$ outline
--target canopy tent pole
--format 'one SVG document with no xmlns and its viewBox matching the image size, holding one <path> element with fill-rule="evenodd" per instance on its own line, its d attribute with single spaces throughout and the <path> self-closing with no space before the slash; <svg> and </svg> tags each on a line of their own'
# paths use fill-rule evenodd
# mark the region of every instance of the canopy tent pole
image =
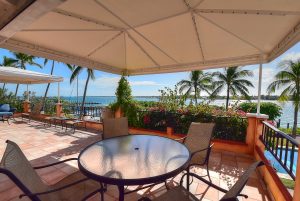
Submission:
<svg viewBox="0 0 300 201">
<path fill-rule="evenodd" d="M 26 99 L 28 103 L 30 99 L 29 98 L 29 85 L 27 83 L 27 89 L 26 96 L 27 94 Z"/>
<path fill-rule="evenodd" d="M 260 108 L 261 100 L 261 96 L 262 80 L 262 59 L 260 60 L 259 69 L 259 76 L 258 89 L 258 93 L 257 108 L 257 114 L 260 114 Z"/>
<path fill-rule="evenodd" d="M 60 103 L 60 82 L 58 82 L 58 103 Z"/>
<path fill-rule="evenodd" d="M 78 94 L 78 75 L 77 78 L 77 107 L 79 105 Z"/>
</svg>

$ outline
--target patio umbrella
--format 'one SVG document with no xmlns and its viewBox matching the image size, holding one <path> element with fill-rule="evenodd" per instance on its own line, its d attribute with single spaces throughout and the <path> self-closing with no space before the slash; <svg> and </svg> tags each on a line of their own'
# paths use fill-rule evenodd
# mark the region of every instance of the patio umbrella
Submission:
<svg viewBox="0 0 300 201">
<path fill-rule="evenodd" d="M 0 31 L 0 47 L 8 49 L 64 62 L 83 66 L 112 73 L 133 75 L 187 71 L 198 69 L 205 69 L 236 65 L 244 65 L 270 62 L 300 40 L 300 1 L 288 0 L 183 0 L 126 0 L 122 1 L 110 0 L 82 0 L 54 1 L 46 0 L 33 2 L 28 7 L 23 7 L 23 12 L 10 12 L 16 17 L 9 21 Z"/>
</svg>

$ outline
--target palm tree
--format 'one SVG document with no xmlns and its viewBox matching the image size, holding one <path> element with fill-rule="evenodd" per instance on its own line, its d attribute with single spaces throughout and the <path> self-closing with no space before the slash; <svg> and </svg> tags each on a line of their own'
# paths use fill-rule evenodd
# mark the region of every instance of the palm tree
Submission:
<svg viewBox="0 0 300 201">
<path fill-rule="evenodd" d="M 1 62 L 0 66 L 4 66 L 5 67 L 6 66 L 15 67 L 15 66 L 14 62 L 9 59 L 8 57 L 4 56 L 3 59 L 2 64 Z M 6 85 L 6 83 L 3 83 L 2 90 L 4 90 Z"/>
<path fill-rule="evenodd" d="M 203 90 L 204 91 L 208 93 L 212 88 L 212 79 L 211 74 L 207 73 L 202 72 L 204 71 L 198 70 L 194 70 L 196 71 L 192 71 L 189 76 L 189 80 L 180 80 L 182 81 L 178 82 L 179 88 L 180 86 L 179 90 L 182 94 L 183 91 L 185 91 L 185 96 L 192 95 L 190 94 L 194 93 L 194 99 L 196 106 L 197 104 L 197 99 L 200 98 L 200 94 Z"/>
<path fill-rule="evenodd" d="M 43 105 L 43 109 L 45 107 L 45 103 L 46 99 L 49 89 L 51 83 L 48 83 L 46 89 L 45 94 L 44 92 L 43 103 L 42 101 Z M 52 61 L 51 73 L 49 74 L 53 75 L 55 64 L 56 61 L 52 60 Z M 48 63 L 48 59 L 44 59 L 44 66 Z"/>
<path fill-rule="evenodd" d="M 18 53 L 12 52 L 14 58 L 8 58 L 8 62 L 12 63 L 15 67 L 22 69 L 26 69 L 27 65 L 38 66 L 36 67 L 42 68 L 42 66 L 34 61 L 37 58 L 34 56 L 29 55 L 22 53 Z M 18 88 L 19 88 L 19 84 L 17 84 L 16 90 L 15 92 L 15 96 L 17 96 Z"/>
<path fill-rule="evenodd" d="M 86 97 L 87 89 L 90 79 L 95 80 L 95 77 L 94 70 L 87 68 L 86 67 L 87 77 L 84 90 L 83 96 L 83 100 L 81 104 L 80 118 L 82 115 L 84 108 L 85 101 Z M 68 67 L 71 71 L 72 69 L 72 74 L 70 78 L 70 83 L 74 83 L 73 82 L 79 75 L 82 70 L 84 70 L 84 67 L 67 64 Z"/>
<path fill-rule="evenodd" d="M 234 96 L 236 96 L 238 93 L 242 95 L 247 99 L 250 99 L 248 87 L 254 87 L 252 83 L 248 80 L 244 78 L 248 77 L 252 77 L 253 75 L 252 71 L 246 70 L 242 70 L 238 67 L 236 66 L 232 66 L 234 67 L 229 67 L 225 68 L 224 72 L 215 72 L 211 75 L 217 80 L 214 80 L 214 89 L 211 95 L 212 98 L 215 98 L 226 86 L 226 110 L 228 109 L 230 94 Z"/>
<path fill-rule="evenodd" d="M 288 60 L 286 61 L 280 62 L 279 67 L 283 69 L 277 73 L 273 82 L 268 86 L 267 91 L 269 94 L 273 93 L 277 90 L 283 89 L 279 97 L 279 101 L 287 101 L 291 99 L 293 101 L 294 109 L 294 119 L 292 135 L 295 137 L 297 131 L 298 113 L 300 102 L 300 60 L 296 61 Z"/>
</svg>

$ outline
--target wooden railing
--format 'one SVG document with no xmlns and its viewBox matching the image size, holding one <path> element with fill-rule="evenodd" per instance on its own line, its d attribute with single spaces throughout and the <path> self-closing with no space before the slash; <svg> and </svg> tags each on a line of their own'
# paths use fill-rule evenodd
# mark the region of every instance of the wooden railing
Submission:
<svg viewBox="0 0 300 201">
<path fill-rule="evenodd" d="M 279 130 L 269 123 L 265 121 L 263 123 L 263 130 L 262 134 L 260 138 L 264 145 L 265 145 L 265 149 L 269 151 L 279 163 L 286 171 L 291 177 L 294 181 L 295 180 L 296 174 L 296 168 L 294 168 L 294 164 L 295 166 L 297 165 L 295 156 L 298 152 L 298 148 L 299 144 L 295 139 L 283 132 Z"/>
</svg>

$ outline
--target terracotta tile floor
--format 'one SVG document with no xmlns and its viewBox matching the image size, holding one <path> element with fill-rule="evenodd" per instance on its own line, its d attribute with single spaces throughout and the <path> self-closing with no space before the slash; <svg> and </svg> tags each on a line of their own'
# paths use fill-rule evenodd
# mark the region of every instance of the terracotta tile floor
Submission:
<svg viewBox="0 0 300 201">
<path fill-rule="evenodd" d="M 10 125 L 0 122 L 0 155 L 1 159 L 6 146 L 5 140 L 9 139 L 17 143 L 33 165 L 47 164 L 59 160 L 71 157 L 77 156 L 80 150 L 91 143 L 101 139 L 100 133 L 77 130 L 74 135 L 70 130 L 66 132 L 59 127 L 46 127 L 40 122 L 33 121 L 29 124 L 18 119 Z M 210 164 L 210 171 L 212 179 L 215 184 L 227 189 L 231 187 L 249 164 L 253 162 L 251 157 L 246 155 L 239 155 L 229 152 L 222 152 L 214 150 L 211 155 Z M 70 162 L 38 171 L 38 173 L 42 178 L 45 183 L 51 184 L 55 183 L 75 171 L 77 171 L 77 164 Z M 251 178 L 244 189 L 243 193 L 248 195 L 249 199 L 240 198 L 240 200 L 255 201 L 265 201 L 269 200 L 265 189 L 259 175 L 255 174 Z M 218 200 L 224 195 L 216 190 L 208 187 L 203 183 L 199 183 L 194 179 L 190 189 L 199 198 L 204 201 L 213 201 Z M 0 175 L 0 201 L 13 200 L 19 200 L 18 197 L 20 191 L 5 175 Z M 143 194 L 151 198 L 155 197 L 165 191 L 164 185 L 156 186 L 155 187 L 124 196 L 126 200 L 135 201 Z M 115 186 L 109 186 L 104 199 L 110 201 L 117 200 L 118 192 Z M 169 186 L 176 185 L 180 177 L 179 174 L 176 178 L 169 182 Z M 195 167 L 194 171 L 200 174 L 205 174 L 205 169 Z M 89 200 L 100 200 L 98 195 Z M 130 187 L 131 190 L 137 187 Z"/>
</svg>

